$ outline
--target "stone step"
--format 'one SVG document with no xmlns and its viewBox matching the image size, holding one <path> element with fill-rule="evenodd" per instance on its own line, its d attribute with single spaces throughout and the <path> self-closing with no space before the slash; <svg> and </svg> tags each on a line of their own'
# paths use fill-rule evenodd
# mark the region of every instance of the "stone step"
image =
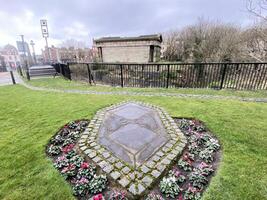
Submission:
<svg viewBox="0 0 267 200">
<path fill-rule="evenodd" d="M 31 67 L 29 70 L 30 77 L 31 76 L 52 76 L 56 74 L 56 73 L 55 69 L 51 66 L 33 66 L 35 67 Z"/>
</svg>

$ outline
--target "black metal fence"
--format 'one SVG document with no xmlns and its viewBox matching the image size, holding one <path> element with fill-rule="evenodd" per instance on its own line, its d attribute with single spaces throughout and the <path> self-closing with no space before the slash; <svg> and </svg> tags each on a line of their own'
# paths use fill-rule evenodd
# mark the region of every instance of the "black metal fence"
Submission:
<svg viewBox="0 0 267 200">
<path fill-rule="evenodd" d="M 154 87 L 177 88 L 203 88 L 226 89 L 251 90 L 267 90 L 267 63 L 148 63 L 144 64 L 122 63 L 69 63 L 67 64 L 58 64 L 54 65 L 55 69 L 65 77 L 69 79 L 86 81 L 90 83 L 94 83 L 105 84 L 114 86 L 129 87 Z"/>
</svg>

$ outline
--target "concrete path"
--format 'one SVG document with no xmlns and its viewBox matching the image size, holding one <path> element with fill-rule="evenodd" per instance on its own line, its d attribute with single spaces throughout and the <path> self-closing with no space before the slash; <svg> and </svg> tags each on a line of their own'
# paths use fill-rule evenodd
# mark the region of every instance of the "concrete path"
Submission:
<svg viewBox="0 0 267 200">
<path fill-rule="evenodd" d="M 250 102 L 258 102 L 267 103 L 267 98 L 257 98 L 245 97 L 229 96 L 211 95 L 207 95 L 187 94 L 183 94 L 163 93 L 151 93 L 141 92 L 121 91 L 104 92 L 99 91 L 87 90 L 89 91 L 84 90 L 80 90 L 66 89 L 68 90 L 63 89 L 59 89 L 47 88 L 32 86 L 23 82 L 21 84 L 28 88 L 28 89 L 42 91 L 55 92 L 64 93 L 85 94 L 107 95 L 114 95 L 131 96 L 135 96 L 158 97 L 165 97 L 186 98 L 207 99 L 229 100 L 234 100 Z"/>
<path fill-rule="evenodd" d="M 11 85 L 13 84 L 11 77 L 10 72 L 1 72 L 0 75 L 0 86 Z M 22 83 L 22 80 L 21 79 L 16 72 L 13 72 L 15 78 L 15 82 L 18 83 Z"/>
<path fill-rule="evenodd" d="M 234 100 L 250 102 L 258 102 L 267 103 L 267 98 L 257 98 L 245 97 L 229 96 L 211 95 L 185 94 L 163 93 L 149 93 L 143 92 L 121 91 L 113 91 L 107 92 L 103 91 L 103 92 L 99 91 L 87 90 L 63 89 L 58 89 L 39 87 L 33 86 L 28 84 L 23 81 L 17 73 L 18 72 L 14 72 L 14 77 L 15 75 L 16 82 L 24 86 L 29 89 L 33 90 L 42 91 L 54 92 L 63 93 L 84 94 L 106 95 L 113 95 L 132 96 L 136 96 L 157 97 L 164 97 L 185 98 L 206 99 L 231 100 Z M 12 80 L 11 80 L 9 72 L 8 73 L 4 73 L 4 74 L 0 73 L 0 86 L 3 85 L 8 85 L 12 84 Z"/>
</svg>

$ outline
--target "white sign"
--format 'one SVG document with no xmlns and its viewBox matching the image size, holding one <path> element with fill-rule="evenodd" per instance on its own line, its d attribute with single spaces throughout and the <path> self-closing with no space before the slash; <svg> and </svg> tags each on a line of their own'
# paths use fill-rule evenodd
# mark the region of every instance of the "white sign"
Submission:
<svg viewBox="0 0 267 200">
<path fill-rule="evenodd" d="M 47 37 L 45 38 L 49 37 L 48 28 L 47 24 L 47 20 L 40 20 L 41 27 L 42 35 L 44 38 Z"/>
</svg>

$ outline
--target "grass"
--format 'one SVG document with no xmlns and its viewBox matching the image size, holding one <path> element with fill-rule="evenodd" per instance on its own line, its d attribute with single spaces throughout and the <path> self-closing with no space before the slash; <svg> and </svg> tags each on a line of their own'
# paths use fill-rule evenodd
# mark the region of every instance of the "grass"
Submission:
<svg viewBox="0 0 267 200">
<path fill-rule="evenodd" d="M 29 90 L 21 85 L 0 87 L 0 170 L 0 199 L 73 199 L 71 189 L 53 166 L 51 161 L 45 156 L 45 147 L 48 141 L 63 124 L 75 119 L 87 118 L 91 119 L 98 109 L 128 99 L 133 99 L 147 102 L 164 107 L 174 117 L 193 117 L 204 121 L 207 125 L 219 139 L 223 147 L 223 157 L 217 174 L 213 179 L 204 197 L 205 200 L 220 200 L 224 199 L 231 200 L 242 200 L 246 199 L 261 200 L 267 199 L 267 157 L 266 153 L 267 141 L 267 104 L 261 103 L 242 102 L 231 100 L 210 100 L 184 99 L 165 97 L 131 97 L 111 95 L 90 95 L 68 94 Z M 32 81 L 33 84 L 41 81 Z"/>
<path fill-rule="evenodd" d="M 82 82 L 72 81 L 66 80 L 60 77 L 55 78 L 31 79 L 33 80 L 26 82 L 34 86 L 49 88 L 64 89 L 88 90 L 101 91 L 130 91 L 135 92 L 158 93 L 166 93 L 189 94 L 205 94 L 214 95 L 229 96 L 248 97 L 252 97 L 267 98 L 267 91 L 265 90 L 253 91 L 247 91 L 229 90 L 199 89 L 189 89 L 183 88 L 179 89 L 171 88 L 168 89 L 164 88 L 134 88 L 130 87 L 126 88 L 106 86 L 99 86 L 101 85 L 94 86 L 90 86 L 89 84 Z"/>
</svg>

